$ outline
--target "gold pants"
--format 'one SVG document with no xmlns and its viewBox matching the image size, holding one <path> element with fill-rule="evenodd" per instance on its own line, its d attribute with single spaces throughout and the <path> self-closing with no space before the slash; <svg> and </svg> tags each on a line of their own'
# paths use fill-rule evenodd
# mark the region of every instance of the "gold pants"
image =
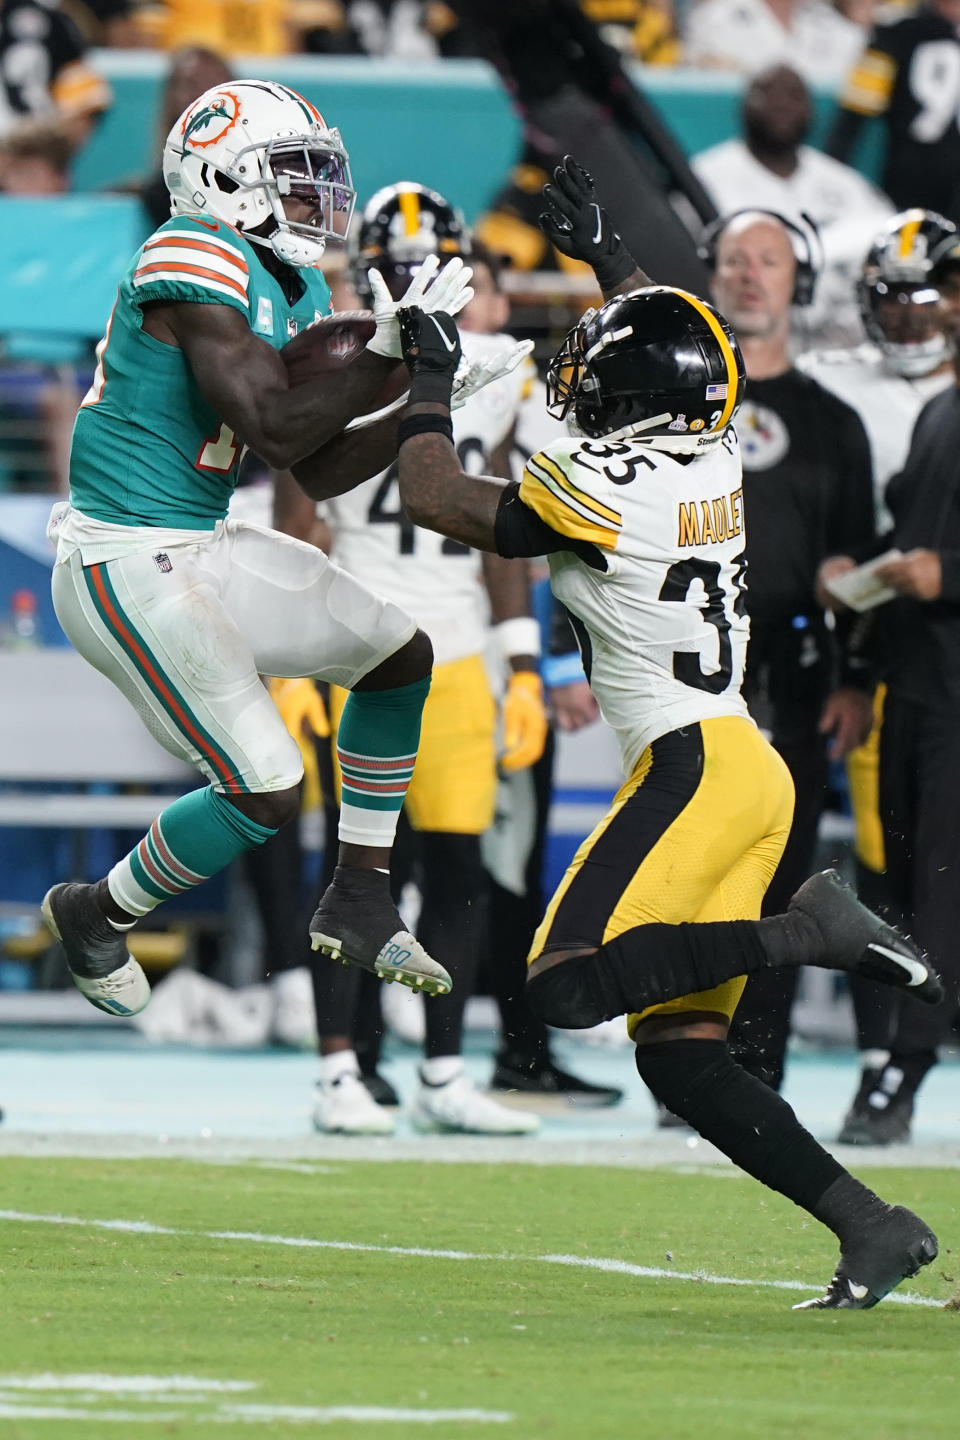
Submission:
<svg viewBox="0 0 960 1440">
<path fill-rule="evenodd" d="M 787 767 L 750 721 L 736 717 L 712 718 L 662 737 L 644 750 L 633 772 L 614 799 L 610 812 L 580 847 L 550 903 L 532 944 L 530 961 L 547 949 L 598 946 L 637 926 L 657 922 L 670 924 L 759 918 L 763 897 L 778 865 L 791 826 L 794 794 Z M 631 1036 L 641 1018 L 652 1013 L 714 1012 L 731 1018 L 745 986 L 744 976 L 707 991 L 676 999 L 627 1018 Z"/>
<path fill-rule="evenodd" d="M 431 688 L 424 707 L 420 742 L 415 769 L 405 802 L 406 812 L 414 829 L 438 833 L 482 834 L 493 821 L 497 782 L 495 737 L 496 709 L 482 656 L 476 655 L 434 667 Z M 348 692 L 331 686 L 330 699 L 331 723 L 336 731 Z M 339 800 L 340 775 L 334 746 L 334 766 Z"/>
</svg>

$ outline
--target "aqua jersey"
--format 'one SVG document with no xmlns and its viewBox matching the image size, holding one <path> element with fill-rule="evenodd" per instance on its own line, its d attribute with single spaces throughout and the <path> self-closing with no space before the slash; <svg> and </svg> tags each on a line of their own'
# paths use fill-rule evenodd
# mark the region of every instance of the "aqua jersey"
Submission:
<svg viewBox="0 0 960 1440">
<path fill-rule="evenodd" d="M 306 290 L 291 306 L 276 279 L 259 260 L 257 250 L 229 225 L 197 216 L 176 216 L 159 228 L 132 259 L 121 281 L 106 333 L 98 348 L 95 378 L 81 405 L 74 428 L 70 466 L 70 497 L 73 507 L 94 519 L 115 524 L 208 530 L 224 517 L 237 477 L 242 445 L 204 399 L 183 353 L 143 332 L 141 307 L 147 300 L 229 305 L 243 312 L 253 332 L 279 350 L 298 332 L 330 312 L 330 291 L 319 269 L 300 269 Z"/>
</svg>

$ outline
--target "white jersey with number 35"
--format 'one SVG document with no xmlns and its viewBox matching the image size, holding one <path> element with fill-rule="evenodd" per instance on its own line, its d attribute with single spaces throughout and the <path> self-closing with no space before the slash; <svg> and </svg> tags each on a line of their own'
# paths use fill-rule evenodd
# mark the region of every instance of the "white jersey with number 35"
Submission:
<svg viewBox="0 0 960 1440">
<path fill-rule="evenodd" d="M 587 673 L 603 717 L 617 733 L 626 772 L 630 773 L 645 747 L 662 734 L 708 718 L 729 715 L 748 717 L 741 690 L 749 629 L 745 600 L 745 545 L 741 467 L 738 441 L 731 427 L 721 442 L 691 456 L 675 456 L 635 441 L 568 439 L 555 442 L 529 459 L 520 485 L 520 499 L 556 531 L 595 546 L 607 569 L 593 568 L 586 552 L 560 551 L 549 556 L 553 591 L 572 613 Z"/>
</svg>

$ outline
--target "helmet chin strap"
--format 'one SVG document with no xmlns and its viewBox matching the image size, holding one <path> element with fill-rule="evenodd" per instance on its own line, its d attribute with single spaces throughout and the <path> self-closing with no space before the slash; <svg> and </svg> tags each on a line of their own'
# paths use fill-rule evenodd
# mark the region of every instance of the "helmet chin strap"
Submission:
<svg viewBox="0 0 960 1440">
<path fill-rule="evenodd" d="M 310 267 L 319 263 L 325 252 L 325 240 L 321 235 L 316 238 L 293 233 L 281 227 L 276 230 L 270 238 L 268 243 L 281 261 L 296 267 Z"/>
<path fill-rule="evenodd" d="M 290 231 L 283 224 L 279 224 L 270 236 L 259 235 L 253 230 L 241 231 L 247 241 L 258 246 L 271 249 L 282 262 L 297 268 L 313 267 L 319 263 L 325 252 L 325 237 L 303 235 Z"/>
</svg>

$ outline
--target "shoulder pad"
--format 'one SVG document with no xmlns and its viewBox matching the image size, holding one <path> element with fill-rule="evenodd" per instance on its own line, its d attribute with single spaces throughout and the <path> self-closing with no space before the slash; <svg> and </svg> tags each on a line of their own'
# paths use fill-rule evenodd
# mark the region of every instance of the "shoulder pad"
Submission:
<svg viewBox="0 0 960 1440">
<path fill-rule="evenodd" d="M 614 549 L 622 526 L 621 512 L 608 502 L 611 484 L 595 459 L 586 464 L 581 458 L 585 441 L 567 436 L 557 440 L 531 457 L 525 466 L 520 485 L 519 498 L 557 533 L 590 542 L 608 550 Z"/>
<path fill-rule="evenodd" d="M 233 228 L 221 222 L 190 215 L 172 217 L 154 232 L 144 245 L 133 276 L 134 292 L 145 299 L 152 298 L 216 301 L 247 309 L 249 277 L 248 245 Z"/>
</svg>

